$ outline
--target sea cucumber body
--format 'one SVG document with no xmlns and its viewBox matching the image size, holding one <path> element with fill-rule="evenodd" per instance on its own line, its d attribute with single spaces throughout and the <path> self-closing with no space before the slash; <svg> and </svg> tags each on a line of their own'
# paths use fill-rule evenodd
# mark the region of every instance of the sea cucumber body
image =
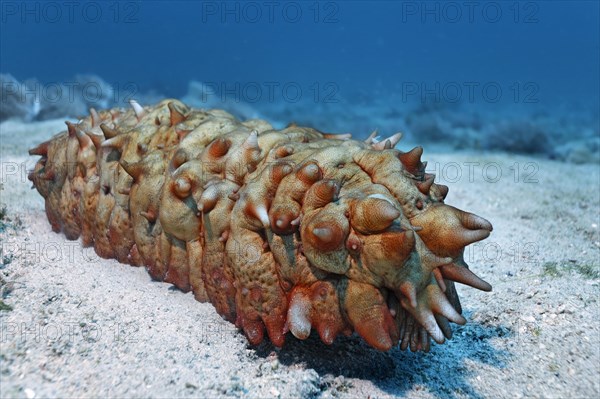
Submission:
<svg viewBox="0 0 600 399">
<path fill-rule="evenodd" d="M 425 172 L 420 146 L 406 153 L 393 149 L 401 135 L 378 142 L 372 137 L 363 142 L 294 125 L 278 130 L 263 120 L 240 121 L 224 111 L 191 109 L 177 100 L 166 100 L 145 109 L 134 102 L 132 108 L 95 112 L 29 152 L 41 157 L 29 177 L 45 200 L 46 213 L 53 230 L 73 240 L 81 237 L 84 246 L 93 246 L 100 256 L 137 266 L 145 266 L 153 279 L 169 282 L 184 291 L 192 290 L 198 301 L 210 301 L 221 315 L 242 329 L 252 344 L 262 342 L 266 333 L 275 346 L 282 346 L 288 332 L 303 340 L 315 329 L 325 343 L 332 343 L 337 335 L 356 332 L 375 348 L 386 350 L 399 343 L 402 349 L 429 350 L 431 337 L 439 344 L 452 335 L 449 322 L 464 323 L 454 281 L 485 290 L 492 288 L 469 270 L 462 256 L 465 245 L 487 238 L 493 227 L 486 220 L 443 203 L 449 188 L 434 183 L 434 176 Z"/>
</svg>

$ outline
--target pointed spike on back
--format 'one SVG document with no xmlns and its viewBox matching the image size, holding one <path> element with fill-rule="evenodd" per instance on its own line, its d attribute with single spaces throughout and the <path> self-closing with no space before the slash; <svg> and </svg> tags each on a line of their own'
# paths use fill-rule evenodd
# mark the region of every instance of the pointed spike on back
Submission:
<svg viewBox="0 0 600 399">
<path fill-rule="evenodd" d="M 84 132 L 80 129 L 76 127 L 75 130 L 76 137 L 79 143 L 80 148 L 83 149 L 87 148 L 91 146 L 95 146 L 91 138 Z"/>
<path fill-rule="evenodd" d="M 376 138 L 378 134 L 378 130 L 376 128 L 374 131 L 370 133 L 370 134 L 364 142 L 367 144 L 370 144 L 374 143 L 374 139 Z"/>
<path fill-rule="evenodd" d="M 109 139 L 116 137 L 118 134 L 116 130 L 103 123 L 102 122 L 99 126 L 103 133 L 105 138 L 108 140 Z"/>
<path fill-rule="evenodd" d="M 391 149 L 392 147 L 391 142 L 387 139 L 385 139 L 381 141 L 376 141 L 374 138 L 373 143 L 372 145 L 371 145 L 374 150 L 380 150 Z"/>
<path fill-rule="evenodd" d="M 33 148 L 28 151 L 29 155 L 47 156 L 48 154 L 49 141 L 46 141 Z"/>
<path fill-rule="evenodd" d="M 138 121 L 142 119 L 146 114 L 146 112 L 142 106 L 135 100 L 130 98 L 129 102 L 135 113 L 138 120 Z"/>
<path fill-rule="evenodd" d="M 445 185 L 435 184 L 432 187 L 432 191 L 434 198 L 438 200 L 439 201 L 444 201 L 449 191 L 449 187 Z"/>
<path fill-rule="evenodd" d="M 399 142 L 402 137 L 402 133 L 397 133 L 392 136 L 377 143 L 373 144 L 372 145 L 373 148 L 377 150 L 391 149 L 392 148 Z"/>
<path fill-rule="evenodd" d="M 422 147 L 419 146 L 414 148 L 408 152 L 399 154 L 398 157 L 401 162 L 404 166 L 408 172 L 414 175 L 419 174 L 422 166 L 421 158 L 423 151 Z"/>
<path fill-rule="evenodd" d="M 76 126 L 72 123 L 68 121 L 65 121 L 66 126 L 67 124 L 67 129 L 69 137 L 75 137 L 76 135 Z"/>
<path fill-rule="evenodd" d="M 435 179 L 435 175 L 433 174 L 425 174 L 425 180 L 420 182 L 416 182 L 418 190 L 423 194 L 428 195 L 429 195 L 430 191 Z"/>
<path fill-rule="evenodd" d="M 244 143 L 245 148 L 249 149 L 260 150 L 260 148 L 258 142 L 258 132 L 255 130 L 253 130 L 248 137 Z"/>
<path fill-rule="evenodd" d="M 389 139 L 392 145 L 392 147 L 394 147 L 399 143 L 403 136 L 403 133 L 399 132 L 396 133 L 388 138 Z"/>
<path fill-rule="evenodd" d="M 119 135 L 117 136 L 107 140 L 103 141 L 101 145 L 102 148 L 113 148 L 120 149 L 124 147 L 129 141 L 129 136 L 127 135 Z"/>
<path fill-rule="evenodd" d="M 103 141 L 102 137 L 98 135 L 94 134 L 90 132 L 85 132 L 90 138 L 95 148 L 98 149 L 100 148 Z"/>
<path fill-rule="evenodd" d="M 186 117 L 177 109 L 173 101 L 168 103 L 168 108 L 170 112 L 170 120 L 171 126 L 174 126 L 184 121 L 185 121 Z"/>
<path fill-rule="evenodd" d="M 89 109 L 89 110 L 91 118 L 91 122 L 92 128 L 98 127 L 102 122 L 102 119 L 96 110 L 93 107 Z"/>
</svg>

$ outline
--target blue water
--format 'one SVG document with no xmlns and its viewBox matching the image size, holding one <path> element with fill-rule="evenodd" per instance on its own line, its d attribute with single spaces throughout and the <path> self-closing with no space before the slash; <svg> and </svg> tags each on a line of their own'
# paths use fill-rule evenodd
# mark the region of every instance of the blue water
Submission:
<svg viewBox="0 0 600 399">
<path fill-rule="evenodd" d="M 98 75 L 114 86 L 121 96 L 153 90 L 165 96 L 183 97 L 191 80 L 207 83 L 207 96 L 228 98 L 247 102 L 260 111 L 275 107 L 290 109 L 289 117 L 294 118 L 312 107 L 317 114 L 324 108 L 347 113 L 362 107 L 383 104 L 393 113 L 433 104 L 459 104 L 465 112 L 484 109 L 495 114 L 518 115 L 579 112 L 591 114 L 591 129 L 599 130 L 593 124 L 598 113 L 600 85 L 600 10 L 598 1 L 532 1 L 414 2 L 410 1 L 256 2 L 185 1 L 59 2 L 20 2 L 2 1 L 2 11 L 0 72 L 9 73 L 19 80 L 36 77 L 42 83 L 67 81 L 80 72 Z M 352 131 L 352 124 L 342 121 L 336 125 Z M 300 111 L 298 103 L 306 104 Z"/>
</svg>

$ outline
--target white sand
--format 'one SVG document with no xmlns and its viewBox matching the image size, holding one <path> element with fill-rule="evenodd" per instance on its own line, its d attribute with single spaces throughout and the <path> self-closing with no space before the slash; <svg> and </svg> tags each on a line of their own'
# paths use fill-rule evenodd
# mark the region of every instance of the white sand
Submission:
<svg viewBox="0 0 600 399">
<path fill-rule="evenodd" d="M 599 255 L 600 174 L 598 165 L 576 165 L 502 154 L 434 153 L 426 147 L 424 157 L 440 182 L 451 186 L 447 203 L 480 215 L 492 221 L 495 230 L 489 239 L 472 247 L 467 259 L 474 271 L 494 286 L 494 292 L 486 293 L 462 286 L 459 290 L 468 325 L 456 328 L 453 340 L 433 348 L 430 354 L 391 351 L 385 354 L 369 348 L 356 337 L 339 339 L 330 347 L 313 337 L 301 342 L 289 335 L 284 349 L 276 350 L 268 343 L 252 349 L 234 326 L 219 317 L 210 304 L 203 304 L 163 283 L 152 282 L 145 270 L 98 258 L 92 251 L 51 232 L 43 208 L 43 201 L 26 178 L 26 169 L 33 167 L 36 157 L 27 156 L 27 149 L 64 128 L 61 120 L 34 124 L 7 122 L 0 125 L 2 176 L 1 203 L 7 206 L 6 227 L 1 234 L 3 264 L 0 268 L 0 291 L 4 303 L 13 309 L 0 311 L 0 397 L 11 397 L 391 397 L 423 398 L 442 397 L 596 397 L 600 396 Z M 468 162 L 478 162 L 470 179 Z M 495 182 L 498 169 L 503 175 Z"/>
</svg>

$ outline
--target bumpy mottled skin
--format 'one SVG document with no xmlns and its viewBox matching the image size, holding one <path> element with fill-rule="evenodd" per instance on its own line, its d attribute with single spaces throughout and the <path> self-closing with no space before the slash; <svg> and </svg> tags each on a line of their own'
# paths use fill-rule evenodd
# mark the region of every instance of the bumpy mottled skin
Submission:
<svg viewBox="0 0 600 399">
<path fill-rule="evenodd" d="M 242 329 L 252 344 L 260 344 L 266 333 L 275 346 L 282 346 L 287 332 L 305 340 L 314 328 L 327 345 L 339 335 L 356 332 L 378 350 L 387 350 L 399 343 L 402 349 L 430 350 L 430 337 L 439 343 L 452 336 L 449 322 L 464 323 L 454 281 L 488 291 L 492 288 L 469 270 L 462 257 L 465 245 L 487 238 L 493 228 L 486 220 L 443 203 L 449 188 L 434 183 L 434 176 L 426 173 L 420 146 L 406 153 L 394 149 L 401 135 L 377 142 L 373 136 L 361 143 L 343 135 L 327 135 L 314 129 L 291 125 L 279 131 L 263 120 L 239 121 L 225 111 L 191 109 L 176 100 L 166 100 L 150 108 L 133 102 L 130 110 L 91 111 L 91 115 L 29 152 L 41 157 L 29 177 L 45 200 L 46 212 L 53 230 L 72 240 L 81 237 L 83 246 L 93 246 L 100 256 L 139 266 L 145 265 L 153 279 L 169 282 L 184 291 L 192 290 L 198 301 L 210 301 L 221 315 Z"/>
</svg>

